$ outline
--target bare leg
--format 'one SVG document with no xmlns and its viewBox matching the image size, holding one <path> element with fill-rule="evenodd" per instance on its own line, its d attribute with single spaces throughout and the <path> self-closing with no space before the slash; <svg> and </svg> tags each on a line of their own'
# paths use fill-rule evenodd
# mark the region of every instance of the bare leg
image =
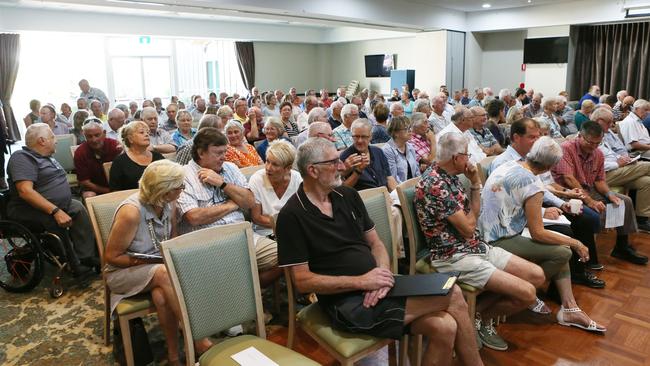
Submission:
<svg viewBox="0 0 650 366">
<path fill-rule="evenodd" d="M 456 336 L 457 324 L 450 314 L 443 312 L 439 312 L 422 316 L 411 323 L 411 329 L 414 334 L 425 334 L 428 338 L 428 344 L 424 352 L 422 363 L 424 366 L 437 365 L 451 365 L 453 355 L 454 343 Z"/>
<path fill-rule="evenodd" d="M 277 267 L 273 267 L 273 268 L 263 271 L 259 272 L 260 287 L 264 288 L 271 284 L 278 278 L 283 274 L 283 270 L 281 268 Z"/>
<path fill-rule="evenodd" d="M 459 287 L 454 286 L 449 295 L 442 297 L 412 297 L 407 299 L 405 321 L 408 324 L 423 316 L 428 316 L 440 311 L 447 312 L 454 320 L 456 324 L 455 350 L 460 360 L 467 365 L 482 365 L 476 342 L 474 327 L 468 315 L 468 309 Z M 432 349 L 436 349 L 437 345 L 433 345 Z M 424 334 L 430 337 L 432 335 Z"/>
<path fill-rule="evenodd" d="M 165 292 L 159 287 L 155 287 L 151 289 L 152 299 L 158 314 L 159 323 L 165 336 L 167 343 L 167 347 L 168 359 L 170 363 L 177 361 L 179 357 L 178 344 L 178 320 L 173 312 L 168 305 L 163 292 Z"/>
<path fill-rule="evenodd" d="M 555 283 L 562 301 L 562 306 L 567 309 L 572 308 L 578 307 L 577 303 L 575 299 L 572 291 L 572 287 L 570 277 L 566 277 L 561 279 L 555 280 Z M 582 312 L 564 312 L 564 320 L 570 322 L 581 324 L 587 326 L 591 320 L 585 312 L 581 311 Z"/>
</svg>

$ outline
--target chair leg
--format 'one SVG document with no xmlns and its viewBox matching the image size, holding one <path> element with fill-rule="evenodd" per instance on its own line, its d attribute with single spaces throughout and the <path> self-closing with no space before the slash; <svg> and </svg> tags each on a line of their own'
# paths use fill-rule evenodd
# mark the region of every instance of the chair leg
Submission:
<svg viewBox="0 0 650 366">
<path fill-rule="evenodd" d="M 132 346 L 129 322 L 125 317 L 119 317 L 120 326 L 122 335 L 124 350 L 127 366 L 134 366 L 134 356 Z"/>
<path fill-rule="evenodd" d="M 388 356 L 389 366 L 397 366 L 397 348 L 396 350 L 397 341 L 392 341 L 388 346 Z"/>
<path fill-rule="evenodd" d="M 423 343 L 423 336 L 419 334 L 410 337 L 409 348 L 410 348 L 409 353 L 409 360 L 411 366 L 421 366 L 422 359 Z"/>
<path fill-rule="evenodd" d="M 111 341 L 111 318 L 110 297 L 106 286 L 104 286 L 104 300 L 105 298 L 104 305 L 104 342 L 106 346 L 110 345 Z"/>
<path fill-rule="evenodd" d="M 399 346 L 399 357 L 398 364 L 401 366 L 408 366 L 408 354 L 409 342 L 410 340 L 409 335 L 404 335 L 401 340 Z"/>
<path fill-rule="evenodd" d="M 273 292 L 274 310 L 276 314 L 279 314 L 281 310 L 281 300 L 280 295 L 281 289 L 279 280 L 281 277 L 277 279 L 276 279 L 273 284 Z"/>
</svg>

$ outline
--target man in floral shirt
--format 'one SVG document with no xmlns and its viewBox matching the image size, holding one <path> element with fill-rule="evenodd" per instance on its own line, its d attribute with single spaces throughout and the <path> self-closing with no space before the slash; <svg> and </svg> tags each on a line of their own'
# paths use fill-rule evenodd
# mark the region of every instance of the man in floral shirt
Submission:
<svg viewBox="0 0 650 366">
<path fill-rule="evenodd" d="M 477 305 L 477 328 L 480 339 L 486 347 L 498 350 L 507 350 L 508 344 L 496 333 L 491 319 L 500 315 L 515 313 L 534 303 L 536 299 L 535 288 L 544 283 L 544 275 L 540 267 L 497 247 L 492 247 L 480 238 L 476 230 L 480 207 L 480 194 L 481 186 L 476 167 L 469 163 L 470 157 L 467 150 L 469 140 L 467 136 L 451 131 L 440 137 L 437 154 L 438 162 L 433 164 L 422 176 L 416 188 L 414 202 L 418 220 L 431 254 L 429 259 L 432 267 L 441 272 L 460 271 L 459 281 L 477 288 L 494 292 L 497 297 L 489 297 L 489 302 L 480 301 Z M 471 182 L 469 200 L 466 195 L 458 176 L 463 173 Z"/>
</svg>

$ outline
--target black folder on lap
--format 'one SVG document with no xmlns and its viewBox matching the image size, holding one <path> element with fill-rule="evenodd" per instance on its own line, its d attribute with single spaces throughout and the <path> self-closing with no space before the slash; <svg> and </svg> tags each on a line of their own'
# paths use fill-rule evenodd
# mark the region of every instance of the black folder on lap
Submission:
<svg viewBox="0 0 650 366">
<path fill-rule="evenodd" d="M 395 284 L 386 296 L 390 297 L 428 296 L 446 296 L 455 283 L 459 275 L 459 272 L 448 272 L 446 273 L 437 273 L 399 276 L 395 276 Z"/>
</svg>

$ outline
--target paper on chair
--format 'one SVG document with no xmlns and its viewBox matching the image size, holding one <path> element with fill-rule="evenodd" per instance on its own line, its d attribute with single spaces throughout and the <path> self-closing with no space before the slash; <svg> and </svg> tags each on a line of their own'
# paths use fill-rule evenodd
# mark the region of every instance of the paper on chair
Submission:
<svg viewBox="0 0 650 366">
<path fill-rule="evenodd" d="M 520 235 L 527 238 L 532 239 L 532 237 L 531 235 L 528 227 L 525 227 Z M 570 237 L 559 232 L 554 232 L 554 234 L 558 235 L 568 238 Z"/>
<path fill-rule="evenodd" d="M 231 355 L 232 360 L 233 359 L 242 366 L 280 366 L 254 347 L 252 346 L 235 354 Z"/>
<path fill-rule="evenodd" d="M 617 206 L 611 203 L 607 204 L 606 209 L 606 217 L 605 228 L 613 228 L 623 226 L 624 222 L 625 212 L 625 204 L 623 200 L 620 200 L 620 204 Z"/>
</svg>

